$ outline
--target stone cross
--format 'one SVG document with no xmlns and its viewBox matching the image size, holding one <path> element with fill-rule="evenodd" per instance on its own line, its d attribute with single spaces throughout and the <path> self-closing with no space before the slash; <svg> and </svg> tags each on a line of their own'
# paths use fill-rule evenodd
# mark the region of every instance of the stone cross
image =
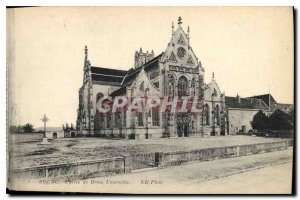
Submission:
<svg viewBox="0 0 300 200">
<path fill-rule="evenodd" d="M 178 24 L 181 25 L 182 23 L 182 19 L 180 15 L 178 19 Z"/>
<path fill-rule="evenodd" d="M 49 120 L 49 118 L 47 118 L 45 114 L 44 114 L 43 118 L 40 120 L 44 122 L 44 137 L 46 137 L 46 124 Z"/>
</svg>

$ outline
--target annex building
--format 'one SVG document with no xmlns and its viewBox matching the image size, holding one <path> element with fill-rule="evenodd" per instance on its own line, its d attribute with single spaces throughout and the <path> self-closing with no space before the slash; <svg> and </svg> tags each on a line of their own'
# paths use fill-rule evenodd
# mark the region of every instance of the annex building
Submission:
<svg viewBox="0 0 300 200">
<path fill-rule="evenodd" d="M 85 51 L 83 83 L 79 90 L 79 103 L 76 127 L 77 131 L 77 135 L 89 135 L 115 137 L 130 139 L 142 139 L 168 137 L 184 137 L 214 135 L 224 135 L 235 134 L 240 130 L 248 131 L 251 128 L 250 123 L 253 117 L 260 109 L 266 112 L 272 112 L 272 106 L 277 105 L 275 99 L 272 105 L 267 102 L 263 95 L 254 97 L 242 98 L 237 95 L 236 97 L 227 97 L 220 89 L 213 74 L 210 83 L 204 83 L 204 68 L 201 64 L 201 62 L 195 54 L 190 43 L 190 33 L 189 26 L 186 33 L 181 27 L 182 21 L 179 16 L 177 28 L 172 24 L 172 33 L 165 51 L 157 55 L 153 51 L 149 52 L 145 52 L 141 49 L 135 52 L 133 67 L 128 70 L 121 70 L 92 66 L 88 58 L 88 50 L 86 46 Z M 202 102 L 202 110 L 201 114 L 196 114 L 191 112 L 183 113 L 177 113 L 173 115 L 166 112 L 161 112 L 159 107 L 153 108 L 148 112 L 129 111 L 125 109 L 115 113 L 98 113 L 96 105 L 97 101 L 106 94 L 112 97 L 119 96 L 126 96 L 129 100 L 137 96 L 146 99 L 150 96 L 156 96 L 159 98 L 166 96 L 176 96 L 181 97 L 185 96 L 198 97 Z"/>
</svg>

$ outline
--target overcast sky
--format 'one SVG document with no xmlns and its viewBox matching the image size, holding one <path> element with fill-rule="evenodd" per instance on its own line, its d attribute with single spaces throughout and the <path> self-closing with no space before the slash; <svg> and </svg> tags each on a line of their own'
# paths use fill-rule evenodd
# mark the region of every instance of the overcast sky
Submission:
<svg viewBox="0 0 300 200">
<path fill-rule="evenodd" d="M 84 45 L 88 46 L 91 65 L 126 70 L 133 66 L 134 52 L 141 47 L 145 50 L 154 50 L 156 56 L 165 50 L 171 37 L 171 24 L 173 20 L 177 27 L 178 16 L 182 17 L 184 31 L 190 25 L 190 43 L 196 55 L 202 63 L 205 69 L 205 81 L 209 83 L 213 71 L 221 91 L 225 91 L 227 96 L 234 96 L 238 94 L 243 97 L 268 93 L 270 88 L 271 93 L 278 102 L 285 103 L 293 103 L 293 25 L 291 8 L 248 8 L 196 7 L 138 7 L 132 8 L 104 7 L 66 8 L 51 7 L 47 8 L 27 8 L 11 10 L 7 13 L 8 27 L 7 53 L 8 57 L 10 96 L 10 101 L 14 108 L 15 123 L 33 123 L 35 127 L 43 126 L 40 120 L 44 113 L 50 118 L 49 126 L 59 126 L 66 122 L 75 124 L 77 115 L 78 99 L 78 89 L 82 85 L 83 73 Z"/>
</svg>

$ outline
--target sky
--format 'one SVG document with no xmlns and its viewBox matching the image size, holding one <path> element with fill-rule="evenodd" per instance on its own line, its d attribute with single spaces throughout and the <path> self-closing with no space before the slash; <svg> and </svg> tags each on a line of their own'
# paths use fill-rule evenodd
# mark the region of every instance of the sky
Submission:
<svg viewBox="0 0 300 200">
<path fill-rule="evenodd" d="M 27 8 L 11 9 L 7 11 L 7 58 L 9 98 L 9 110 L 11 123 L 16 124 L 32 123 L 36 128 L 43 125 L 40 119 L 45 113 L 50 120 L 47 126 L 60 126 L 64 123 L 76 123 L 78 103 L 78 92 L 83 80 L 84 45 L 88 45 L 89 59 L 93 66 L 106 67 L 127 70 L 133 66 L 134 54 L 141 47 L 149 52 L 153 49 L 156 56 L 164 51 L 171 38 L 171 25 L 173 20 L 176 28 L 178 16 L 182 17 L 182 26 L 185 31 L 190 25 L 190 43 L 196 55 L 205 69 L 205 82 L 210 82 L 213 71 L 221 91 L 225 91 L 226 96 L 234 96 L 238 94 L 242 97 L 271 93 L 277 102 L 284 103 L 293 103 L 294 79 L 293 13 L 291 7 L 124 7 L 41 7 L 37 8 Z"/>
</svg>

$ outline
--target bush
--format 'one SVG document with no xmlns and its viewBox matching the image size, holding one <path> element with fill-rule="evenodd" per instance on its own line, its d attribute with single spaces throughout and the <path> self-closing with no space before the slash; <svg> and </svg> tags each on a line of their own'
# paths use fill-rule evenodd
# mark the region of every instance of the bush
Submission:
<svg viewBox="0 0 300 200">
<path fill-rule="evenodd" d="M 290 118 L 289 114 L 286 113 L 279 109 L 277 109 L 270 115 L 269 120 L 270 125 L 269 128 L 275 130 L 289 130 L 293 129 L 293 124 Z"/>
<path fill-rule="evenodd" d="M 259 111 L 259 112 L 254 115 L 253 120 L 252 122 L 251 120 L 251 125 L 253 129 L 262 130 L 269 128 L 270 124 L 269 125 L 269 120 L 268 118 L 262 110 Z"/>
</svg>

